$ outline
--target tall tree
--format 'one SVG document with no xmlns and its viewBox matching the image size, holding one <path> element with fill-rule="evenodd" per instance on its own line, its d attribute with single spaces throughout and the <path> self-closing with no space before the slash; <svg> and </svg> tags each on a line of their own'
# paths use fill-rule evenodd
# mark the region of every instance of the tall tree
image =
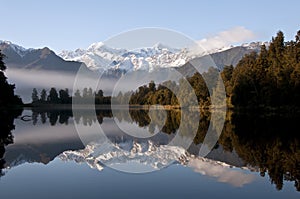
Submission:
<svg viewBox="0 0 300 199">
<path fill-rule="evenodd" d="M 40 101 L 43 102 L 45 102 L 47 98 L 47 93 L 45 89 L 42 89 L 40 97 Z"/>
<path fill-rule="evenodd" d="M 59 92 L 59 98 L 61 103 L 63 104 L 67 104 L 71 103 L 71 98 L 70 98 L 68 89 L 67 88 L 64 90 L 61 89 Z"/>
<path fill-rule="evenodd" d="M 39 99 L 37 89 L 35 88 L 33 88 L 32 97 L 32 102 L 34 103 L 38 102 Z"/>
<path fill-rule="evenodd" d="M 1 49 L 0 52 L 0 69 L 1 71 L 5 71 L 6 69 L 6 67 L 3 60 L 5 57 L 5 55 L 1 53 Z"/>
<path fill-rule="evenodd" d="M 59 99 L 58 94 L 55 88 L 53 86 L 50 90 L 48 98 L 48 100 L 50 103 L 57 104 L 59 103 Z"/>
<path fill-rule="evenodd" d="M 15 85 L 11 84 L 8 83 L 5 75 L 4 72 L 6 68 L 6 67 L 3 60 L 5 56 L 0 52 L 0 107 L 2 107 L 11 106 L 19 104 L 23 104 L 21 99 L 20 97 L 15 95 L 14 91 L 15 87 Z"/>
</svg>

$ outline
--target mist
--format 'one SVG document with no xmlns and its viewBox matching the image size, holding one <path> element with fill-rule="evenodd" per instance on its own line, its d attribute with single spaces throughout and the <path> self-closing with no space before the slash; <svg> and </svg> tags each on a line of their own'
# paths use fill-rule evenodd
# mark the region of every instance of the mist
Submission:
<svg viewBox="0 0 300 199">
<path fill-rule="evenodd" d="M 81 91 L 85 88 L 91 87 L 94 91 L 101 89 L 104 91 L 104 95 L 117 95 L 120 91 L 124 93 L 131 90 L 136 90 L 140 86 L 147 84 L 151 81 L 154 80 L 155 83 L 160 83 L 164 81 L 170 80 L 177 81 L 181 76 L 178 72 L 174 72 L 174 70 L 167 70 L 167 69 L 149 73 L 145 71 L 135 71 L 122 76 L 120 79 L 112 78 L 103 78 L 99 72 L 95 72 L 89 71 L 76 76 L 76 74 L 69 73 L 63 72 L 58 72 L 42 70 L 14 69 L 7 69 L 6 74 L 8 78 L 9 83 L 15 84 L 16 88 L 15 93 L 21 97 L 24 103 L 28 103 L 31 102 L 31 96 L 33 88 L 37 89 L 39 94 L 42 89 L 46 89 L 47 92 L 49 92 L 50 88 L 54 87 L 58 90 L 68 88 L 70 92 L 70 95 L 78 89 Z"/>
<path fill-rule="evenodd" d="M 84 84 L 74 86 L 75 79 L 77 74 L 66 73 L 62 72 L 55 72 L 42 70 L 36 71 L 37 70 L 11 69 L 7 69 L 6 73 L 9 83 L 16 85 L 15 93 L 21 97 L 24 103 L 28 103 L 31 102 L 31 96 L 33 88 L 36 88 L 39 93 L 42 89 L 46 89 L 47 93 L 51 89 L 49 88 L 54 87 L 58 90 L 68 88 L 70 92 L 70 96 L 74 90 L 79 89 L 81 92 L 84 87 L 92 87 L 95 81 L 98 81 L 99 75 L 95 73 L 92 73 L 83 77 L 81 76 L 80 82 L 84 82 Z M 101 79 L 98 84 L 97 89 L 102 89 L 106 95 L 110 94 L 116 81 L 117 80 L 111 79 Z"/>
</svg>

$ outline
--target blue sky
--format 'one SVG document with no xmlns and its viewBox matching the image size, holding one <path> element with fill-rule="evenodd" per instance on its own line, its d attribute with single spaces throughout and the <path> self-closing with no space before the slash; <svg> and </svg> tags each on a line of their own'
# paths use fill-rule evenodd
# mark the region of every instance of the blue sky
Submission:
<svg viewBox="0 0 300 199">
<path fill-rule="evenodd" d="M 196 40 L 213 37 L 224 31 L 240 29 L 253 33 L 252 37 L 241 39 L 243 40 L 250 40 L 268 41 L 279 30 L 283 30 L 288 40 L 293 39 L 296 32 L 300 27 L 299 9 L 300 5 L 300 0 L 286 0 L 282 2 L 278 1 L 260 0 L 244 1 L 232 0 L 220 1 L 214 0 L 192 1 L 186 0 L 182 1 L 152 0 L 118 0 L 103 1 L 97 0 L 79 0 L 75 1 L 67 0 L 36 1 L 32 0 L 21 1 L 13 0 L 0 0 L 1 18 L 0 40 L 8 40 L 27 48 L 32 47 L 36 48 L 47 46 L 59 53 L 63 49 L 73 50 L 80 47 L 87 48 L 91 43 L 105 40 L 110 37 L 124 31 L 144 27 L 159 27 L 171 29 L 178 31 Z"/>
</svg>

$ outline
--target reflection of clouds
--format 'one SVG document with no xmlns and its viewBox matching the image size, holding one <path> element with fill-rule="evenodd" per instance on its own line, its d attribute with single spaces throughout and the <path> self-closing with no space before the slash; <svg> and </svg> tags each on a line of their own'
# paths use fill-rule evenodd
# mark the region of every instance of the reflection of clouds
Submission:
<svg viewBox="0 0 300 199">
<path fill-rule="evenodd" d="M 227 165 L 223 163 L 216 162 L 201 158 L 196 158 L 194 159 L 190 159 L 188 163 L 188 166 L 194 169 L 194 171 L 202 174 L 216 178 L 220 182 L 225 182 L 237 187 L 241 187 L 246 184 L 250 183 L 254 180 L 255 176 L 252 174 L 248 174 L 244 173 L 241 171 L 233 170 Z"/>
</svg>

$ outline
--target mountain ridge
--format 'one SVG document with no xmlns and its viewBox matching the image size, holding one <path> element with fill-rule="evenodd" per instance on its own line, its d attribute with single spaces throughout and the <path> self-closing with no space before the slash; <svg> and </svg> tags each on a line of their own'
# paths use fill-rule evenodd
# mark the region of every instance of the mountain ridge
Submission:
<svg viewBox="0 0 300 199">
<path fill-rule="evenodd" d="M 185 48 L 181 49 L 171 48 L 161 43 L 158 43 L 151 47 L 142 48 L 131 51 L 125 49 L 113 48 L 107 46 L 101 42 L 91 44 L 87 49 L 83 49 L 79 48 L 73 51 L 62 51 L 61 53 L 57 54 L 47 47 L 36 49 L 31 48 L 27 49 L 21 46 L 15 44 L 9 41 L 4 41 L 0 40 L 0 49 L 6 56 L 5 62 L 9 68 L 44 70 L 63 71 L 75 73 L 82 64 L 88 69 L 94 71 L 104 72 L 107 74 L 115 74 L 120 75 L 120 71 L 127 72 L 138 70 L 147 70 L 150 72 L 159 68 L 181 67 L 188 63 L 191 59 L 198 59 L 204 56 L 211 56 L 217 67 L 221 70 L 226 65 L 236 65 L 238 62 L 244 55 L 253 51 L 259 52 L 262 44 L 268 45 L 268 42 L 252 42 L 247 44 L 243 44 L 239 46 L 229 46 L 212 50 L 203 54 L 197 55 Z"/>
<path fill-rule="evenodd" d="M 243 44 L 239 46 L 230 46 L 214 49 L 206 52 L 202 50 L 200 53 L 188 48 L 177 49 L 168 47 L 161 43 L 157 43 L 151 47 L 142 48 L 131 51 L 124 49 L 111 48 L 100 42 L 98 43 L 94 43 L 85 50 L 83 49 L 77 49 L 74 51 L 63 51 L 58 55 L 67 60 L 72 60 L 84 62 L 90 69 L 104 71 L 121 69 L 122 70 L 129 71 L 142 69 L 151 71 L 157 68 L 180 67 L 187 63 L 189 61 L 193 59 L 205 56 L 210 55 L 215 62 L 218 68 L 222 69 L 226 65 L 236 65 L 238 62 L 244 55 L 253 51 L 259 52 L 261 44 L 268 46 L 268 42 L 254 42 Z M 111 53 L 114 52 L 115 58 Z"/>
</svg>

